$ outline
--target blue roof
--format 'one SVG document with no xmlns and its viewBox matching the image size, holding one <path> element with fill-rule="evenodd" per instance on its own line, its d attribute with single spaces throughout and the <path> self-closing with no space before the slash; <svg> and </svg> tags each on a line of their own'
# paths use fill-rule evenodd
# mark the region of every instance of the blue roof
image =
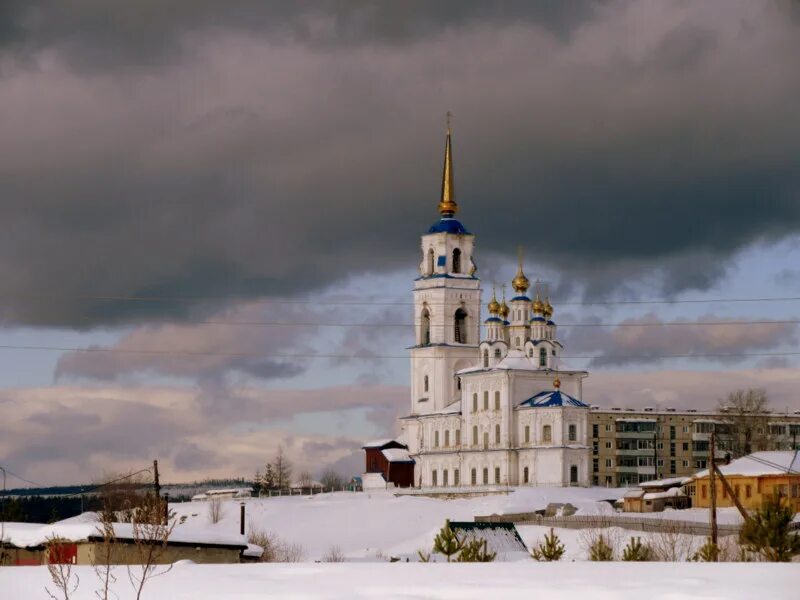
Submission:
<svg viewBox="0 0 800 600">
<path fill-rule="evenodd" d="M 539 321 L 544 322 L 545 320 L 543 317 L 539 316 L 534 316 L 536 317 L 532 317 L 530 321 L 532 322 L 535 321 Z"/>
<path fill-rule="evenodd" d="M 471 235 L 457 219 L 443 217 L 429 228 L 428 232 L 429 234 L 438 233 L 461 234 L 466 234 Z"/>
<path fill-rule="evenodd" d="M 539 393 L 521 403 L 520 406 L 529 407 L 557 407 L 561 406 L 582 407 L 588 408 L 589 405 L 558 390 L 547 390 Z"/>
<path fill-rule="evenodd" d="M 547 323 L 549 325 L 555 325 L 554 321 L 550 320 L 548 320 Z"/>
<path fill-rule="evenodd" d="M 498 322 L 502 323 L 503 322 L 502 319 L 493 316 L 486 319 L 485 323 L 494 322 Z"/>
<path fill-rule="evenodd" d="M 521 295 L 520 296 L 516 296 L 511 299 L 512 303 L 514 301 L 523 301 L 530 302 L 531 300 L 527 296 Z"/>
</svg>

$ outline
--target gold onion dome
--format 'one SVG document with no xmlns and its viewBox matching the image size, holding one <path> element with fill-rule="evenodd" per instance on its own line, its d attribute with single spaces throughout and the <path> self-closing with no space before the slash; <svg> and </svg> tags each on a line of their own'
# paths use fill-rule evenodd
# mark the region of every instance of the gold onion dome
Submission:
<svg viewBox="0 0 800 600">
<path fill-rule="evenodd" d="M 506 320 L 509 314 L 510 310 L 506 302 L 505 297 L 505 286 L 503 286 L 503 294 L 502 301 L 499 308 L 499 313 L 500 317 Z"/>
<path fill-rule="evenodd" d="M 548 297 L 545 301 L 543 308 L 543 312 L 544 316 L 548 318 L 552 317 L 553 313 L 553 307 L 550 302 Z"/>
<path fill-rule="evenodd" d="M 532 309 L 533 308 L 534 313 L 539 314 L 544 314 L 545 310 L 545 304 L 541 300 L 538 294 L 534 298 Z"/>
<path fill-rule="evenodd" d="M 522 255 L 522 248 L 519 249 L 518 268 L 516 275 L 512 281 L 512 287 L 517 293 L 524 294 L 530 286 L 530 282 L 523 272 Z"/>
<path fill-rule="evenodd" d="M 493 295 L 491 300 L 488 304 L 488 309 L 491 315 L 495 315 L 499 313 L 501 309 L 501 305 L 499 303 L 496 298 L 496 294 L 493 289 Z"/>
<path fill-rule="evenodd" d="M 452 155 L 450 121 L 450 114 L 448 111 L 447 116 L 447 130 L 443 174 L 441 196 L 438 206 L 439 211 L 442 217 L 448 218 L 452 217 L 457 212 L 458 208 L 455 198 Z"/>
</svg>

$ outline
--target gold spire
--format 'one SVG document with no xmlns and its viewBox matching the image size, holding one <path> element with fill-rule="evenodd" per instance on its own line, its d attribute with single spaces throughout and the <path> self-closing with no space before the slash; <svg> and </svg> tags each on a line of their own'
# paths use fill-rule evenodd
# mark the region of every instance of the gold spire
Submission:
<svg viewBox="0 0 800 600">
<path fill-rule="evenodd" d="M 506 303 L 505 292 L 505 284 L 502 287 L 502 301 L 500 305 L 499 312 L 500 317 L 506 320 L 509 314 L 510 310 Z"/>
<path fill-rule="evenodd" d="M 438 207 L 440 214 L 444 217 L 451 217 L 457 212 L 458 208 L 455 197 L 455 193 L 453 179 L 453 167 L 451 141 L 451 135 L 450 122 L 451 114 L 448 110 L 447 117 L 447 131 L 442 183 L 441 198 Z"/>
<path fill-rule="evenodd" d="M 558 379 L 558 375 L 557 374 L 553 382 L 554 389 L 555 388 L 557 391 L 560 387 L 561 383 L 559 377 Z"/>
<path fill-rule="evenodd" d="M 497 300 L 496 295 L 496 291 L 494 283 L 493 286 L 493 293 L 491 301 L 488 304 L 488 309 L 491 315 L 495 315 L 499 313 L 501 307 Z"/>
<path fill-rule="evenodd" d="M 523 269 L 522 247 L 520 246 L 518 250 L 518 270 L 516 275 L 512 282 L 513 289 L 518 293 L 525 293 L 531 285 L 528 279 L 524 274 Z"/>
<path fill-rule="evenodd" d="M 540 291 L 541 285 L 538 279 L 535 284 L 535 296 L 532 307 L 535 314 L 544 314 L 546 306 L 541 300 Z"/>
</svg>

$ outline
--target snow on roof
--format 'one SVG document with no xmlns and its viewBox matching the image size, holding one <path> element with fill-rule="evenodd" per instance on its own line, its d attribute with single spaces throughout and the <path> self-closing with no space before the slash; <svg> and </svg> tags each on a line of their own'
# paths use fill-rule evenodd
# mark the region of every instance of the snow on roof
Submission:
<svg viewBox="0 0 800 600">
<path fill-rule="evenodd" d="M 762 476 L 787 474 L 800 475 L 800 451 L 761 451 L 733 460 L 730 464 L 717 466 L 724 476 Z M 695 473 L 695 479 L 709 476 L 709 469 Z"/>
<path fill-rule="evenodd" d="M 380 448 L 394 441 L 395 440 L 389 439 L 380 439 L 378 440 L 374 440 L 364 443 L 361 448 Z"/>
<path fill-rule="evenodd" d="M 27 548 L 45 545 L 50 539 L 56 538 L 72 542 L 82 542 L 101 537 L 100 524 L 95 521 L 76 522 L 72 519 L 67 522 L 57 522 L 52 524 L 6 523 L 4 541 L 18 548 Z M 247 544 L 245 536 L 204 529 L 194 529 L 190 530 L 176 527 L 170 535 L 168 543 L 179 544 L 192 544 L 212 546 L 232 546 L 245 548 Z M 115 537 L 120 540 L 134 540 L 133 527 L 131 523 L 113 523 Z"/>
<path fill-rule="evenodd" d="M 488 551 L 503 554 L 518 552 L 523 552 L 527 553 L 527 549 L 516 528 L 513 523 L 460 522 L 451 522 L 450 526 L 461 540 L 476 539 L 485 540 Z"/>
<path fill-rule="evenodd" d="M 643 489 L 671 487 L 681 486 L 691 481 L 691 477 L 675 477 L 673 478 L 669 478 L 658 480 L 654 480 L 640 483 L 639 487 Z"/>
<path fill-rule="evenodd" d="M 383 455 L 389 462 L 409 462 L 413 464 L 414 460 L 410 458 L 408 450 L 404 449 L 394 448 L 381 450 Z"/>
<path fill-rule="evenodd" d="M 655 492 L 650 492 L 644 493 L 643 498 L 645 500 L 663 499 L 664 498 L 683 496 L 685 495 L 680 487 L 674 487 L 665 491 Z"/>
</svg>

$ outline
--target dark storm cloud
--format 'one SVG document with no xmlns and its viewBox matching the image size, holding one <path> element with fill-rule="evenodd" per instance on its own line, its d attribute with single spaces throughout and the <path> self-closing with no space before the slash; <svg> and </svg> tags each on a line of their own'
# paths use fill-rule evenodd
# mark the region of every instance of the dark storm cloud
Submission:
<svg viewBox="0 0 800 600">
<path fill-rule="evenodd" d="M 441 112 L 455 111 L 456 182 L 464 223 L 478 234 L 478 252 L 509 253 L 521 242 L 534 262 L 562 270 L 590 290 L 604 294 L 656 273 L 665 293 L 707 286 L 721 276 L 731 255 L 754 241 L 771 241 L 796 232 L 800 223 L 800 127 L 795 104 L 800 94 L 800 23 L 777 2 L 663 2 L 549 3 L 526 14 L 521 2 L 486 9 L 483 3 L 390 4 L 379 10 L 371 3 L 298 4 L 294 3 L 109 3 L 88 0 L 76 3 L 3 3 L 0 84 L 0 295 L 7 322 L 83 327 L 213 310 L 178 302 L 137 303 L 92 299 L 96 296 L 208 296 L 224 300 L 262 295 L 310 294 L 353 273 L 384 271 L 416 263 L 416 237 L 434 219 L 441 151 Z"/>
</svg>

